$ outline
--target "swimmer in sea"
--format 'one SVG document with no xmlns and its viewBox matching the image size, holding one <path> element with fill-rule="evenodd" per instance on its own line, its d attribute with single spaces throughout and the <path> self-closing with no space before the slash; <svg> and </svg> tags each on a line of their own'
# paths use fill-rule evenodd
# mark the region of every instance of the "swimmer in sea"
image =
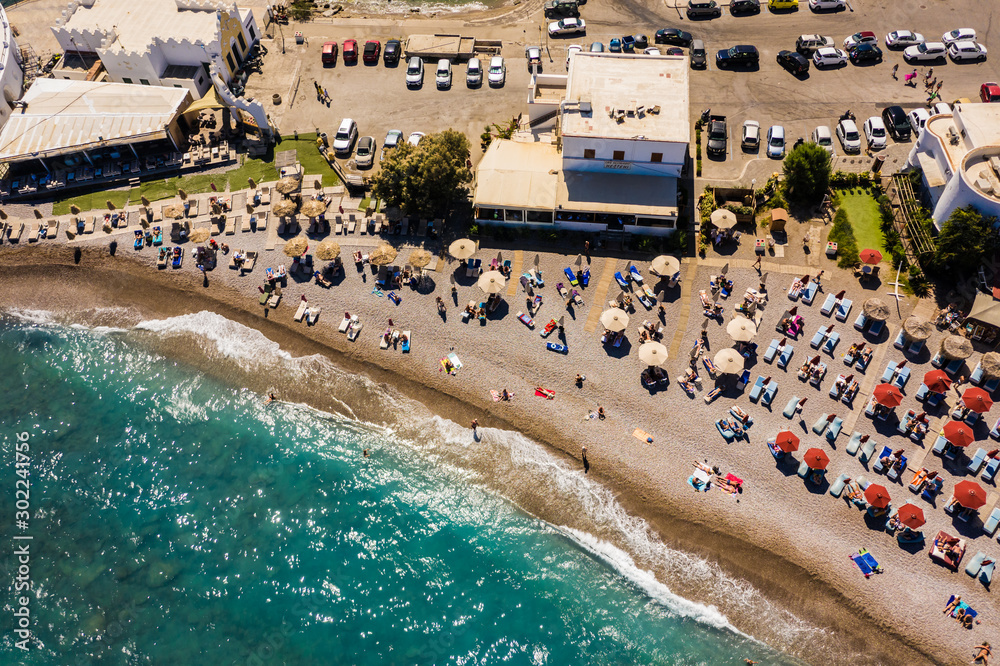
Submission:
<svg viewBox="0 0 1000 666">
<path fill-rule="evenodd" d="M 272 391 L 269 395 L 268 399 L 265 403 L 265 404 L 269 404 L 272 402 L 276 401 L 277 399 L 274 393 Z"/>
<path fill-rule="evenodd" d="M 370 456 L 369 450 L 368 449 L 364 449 L 363 454 L 363 456 L 367 458 L 368 457 Z"/>
</svg>

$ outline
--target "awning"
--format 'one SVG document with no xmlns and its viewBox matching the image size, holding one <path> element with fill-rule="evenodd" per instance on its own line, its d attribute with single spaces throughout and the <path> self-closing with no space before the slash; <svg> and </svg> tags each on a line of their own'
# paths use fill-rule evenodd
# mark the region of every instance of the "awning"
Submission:
<svg viewBox="0 0 1000 666">
<path fill-rule="evenodd" d="M 194 102 L 184 110 L 183 114 L 187 114 L 207 109 L 220 109 L 226 106 L 219 98 L 214 86 L 212 86 L 206 94 L 200 99 Z"/>
<path fill-rule="evenodd" d="M 967 318 L 978 322 L 996 327 L 1000 327 L 1000 301 L 996 300 L 989 294 L 978 293 L 971 310 Z"/>
</svg>

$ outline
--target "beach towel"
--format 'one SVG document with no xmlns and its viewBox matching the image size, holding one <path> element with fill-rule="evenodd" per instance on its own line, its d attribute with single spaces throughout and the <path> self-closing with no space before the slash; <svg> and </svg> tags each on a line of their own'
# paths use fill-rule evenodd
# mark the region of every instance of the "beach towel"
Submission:
<svg viewBox="0 0 1000 666">
<path fill-rule="evenodd" d="M 502 400 L 502 391 L 490 390 L 491 396 L 494 402 L 498 402 Z M 508 391 L 508 401 L 513 400 L 514 396 L 515 395 L 513 391 Z"/>
<path fill-rule="evenodd" d="M 555 398 L 555 392 L 551 390 L 540 387 L 536 387 L 535 391 L 535 395 L 541 397 L 551 400 Z"/>
<path fill-rule="evenodd" d="M 702 480 L 692 475 L 687 480 L 688 484 L 697 492 L 708 492 L 711 487 L 711 483 Z"/>
<path fill-rule="evenodd" d="M 852 560 L 858 567 L 867 579 L 873 573 L 882 573 L 882 568 L 877 562 L 867 549 L 861 549 L 858 554 L 854 554 L 850 556 Z"/>
<path fill-rule="evenodd" d="M 384 293 L 377 287 L 373 288 L 372 293 L 378 297 L 383 297 Z"/>
<path fill-rule="evenodd" d="M 632 434 L 636 438 L 645 443 L 652 443 L 652 437 L 646 432 L 640 429 L 635 429 Z"/>
</svg>

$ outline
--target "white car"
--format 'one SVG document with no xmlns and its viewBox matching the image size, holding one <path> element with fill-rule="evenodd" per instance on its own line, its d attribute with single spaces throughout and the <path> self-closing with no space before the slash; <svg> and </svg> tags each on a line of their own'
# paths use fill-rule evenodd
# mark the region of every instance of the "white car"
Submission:
<svg viewBox="0 0 1000 666">
<path fill-rule="evenodd" d="M 930 115 L 924 108 L 916 108 L 908 114 L 908 118 L 915 137 L 919 138 L 929 119 Z"/>
<path fill-rule="evenodd" d="M 424 71 L 422 58 L 415 56 L 408 59 L 406 74 L 406 83 L 407 87 L 418 87 L 422 85 Z"/>
<path fill-rule="evenodd" d="M 783 126 L 776 125 L 769 127 L 767 138 L 767 146 L 766 151 L 768 157 L 778 159 L 783 157 L 785 149 L 785 132 Z"/>
<path fill-rule="evenodd" d="M 860 31 L 853 34 L 844 40 L 844 48 L 849 50 L 860 44 L 869 43 L 873 45 L 877 45 L 877 37 L 874 32 L 868 31 Z"/>
<path fill-rule="evenodd" d="M 948 47 L 948 55 L 954 62 L 969 61 L 977 61 L 981 62 L 987 60 L 987 51 L 986 47 L 973 41 L 958 41 L 951 43 Z"/>
<path fill-rule="evenodd" d="M 942 42 L 926 42 L 913 46 L 907 47 L 903 53 L 904 59 L 911 62 L 944 62 L 946 58 L 947 48 Z"/>
<path fill-rule="evenodd" d="M 570 34 L 582 34 L 586 32 L 586 28 L 585 21 L 580 18 L 566 18 L 553 22 L 548 25 L 548 32 L 550 36 L 554 36 Z"/>
<path fill-rule="evenodd" d="M 748 120 L 743 123 L 741 144 L 743 149 L 750 152 L 755 152 L 759 149 L 760 133 L 760 127 L 759 122 L 752 120 Z"/>
<path fill-rule="evenodd" d="M 450 59 L 443 58 L 438 61 L 435 80 L 438 89 L 447 89 L 451 87 L 452 83 L 452 69 Z"/>
<path fill-rule="evenodd" d="M 847 53 L 843 50 L 831 47 L 817 49 L 813 56 L 813 60 L 816 67 L 833 67 L 846 65 L 848 58 Z"/>
<path fill-rule="evenodd" d="M 584 49 L 581 45 L 573 44 L 568 47 L 567 50 L 566 67 L 568 68 L 570 63 L 571 57 L 576 53 L 580 52 Z"/>
<path fill-rule="evenodd" d="M 924 43 L 925 39 L 922 34 L 906 30 L 899 30 L 888 33 L 885 38 L 885 43 L 887 48 L 903 48 L 919 44 Z"/>
<path fill-rule="evenodd" d="M 402 130 L 394 129 L 388 131 L 384 140 L 380 156 L 380 161 L 384 160 L 388 151 L 397 147 L 398 147 L 403 140 L 403 135 Z"/>
<path fill-rule="evenodd" d="M 479 58 L 474 57 L 469 60 L 467 67 L 467 86 L 471 88 L 481 86 L 483 79 L 483 71 L 481 62 Z"/>
<path fill-rule="evenodd" d="M 490 86 L 503 86 L 505 81 L 505 64 L 502 56 L 492 56 L 490 62 L 488 72 L 488 82 Z"/>
<path fill-rule="evenodd" d="M 409 136 L 406 142 L 415 147 L 418 146 L 421 140 L 426 134 L 422 132 L 412 132 Z"/>
<path fill-rule="evenodd" d="M 826 150 L 830 155 L 834 154 L 833 136 L 832 132 L 828 126 L 818 126 L 813 132 L 810 140 Z"/>
<path fill-rule="evenodd" d="M 970 28 L 962 28 L 953 30 L 944 34 L 941 41 L 947 46 L 956 41 L 975 41 L 977 36 L 975 30 Z"/>
<path fill-rule="evenodd" d="M 938 102 L 933 105 L 933 115 L 943 114 L 947 115 L 953 112 L 951 107 L 948 103 L 944 102 Z"/>
<path fill-rule="evenodd" d="M 339 154 L 350 153 L 353 145 L 358 135 L 358 130 L 356 122 L 352 119 L 344 118 L 341 123 L 336 134 L 332 145 L 335 152 Z"/>
<path fill-rule="evenodd" d="M 855 122 L 849 119 L 844 119 L 839 122 L 837 128 L 837 135 L 846 153 L 860 153 L 861 147 L 860 135 Z"/>
<path fill-rule="evenodd" d="M 868 146 L 870 150 L 880 150 L 885 148 L 887 144 L 887 133 L 886 128 L 881 118 L 877 116 L 872 116 L 865 121 L 864 126 L 864 131 Z"/>
<path fill-rule="evenodd" d="M 361 138 L 358 143 L 356 154 L 356 164 L 358 168 L 367 168 L 372 166 L 374 162 L 374 157 L 376 145 L 374 137 L 367 136 Z"/>
<path fill-rule="evenodd" d="M 661 55 L 661 52 L 659 48 L 650 46 L 644 49 L 643 53 L 647 55 Z"/>
<path fill-rule="evenodd" d="M 809 0 L 809 8 L 815 11 L 822 10 L 841 10 L 846 8 L 846 0 Z"/>
</svg>

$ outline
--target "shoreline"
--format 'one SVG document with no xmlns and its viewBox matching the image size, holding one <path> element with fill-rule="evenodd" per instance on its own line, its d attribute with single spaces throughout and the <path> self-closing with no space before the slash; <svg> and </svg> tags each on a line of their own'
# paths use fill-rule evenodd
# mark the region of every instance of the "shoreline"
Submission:
<svg viewBox="0 0 1000 666">
<path fill-rule="evenodd" d="M 526 420 L 518 425 L 482 397 L 465 392 L 455 383 L 432 386 L 383 363 L 399 357 L 385 357 L 359 346 L 348 347 L 327 328 L 335 314 L 327 313 L 319 326 L 303 331 L 284 321 L 261 317 L 248 306 L 245 294 L 220 283 L 218 270 L 213 276 L 211 288 L 205 290 L 192 273 L 158 273 L 137 261 L 121 257 L 111 259 L 102 248 L 84 247 L 81 266 L 73 266 L 71 249 L 64 245 L 4 250 L 0 281 L 5 286 L 0 302 L 3 307 L 43 307 L 50 310 L 79 310 L 82 302 L 100 302 L 104 305 L 130 305 L 154 318 L 208 310 L 257 330 L 295 356 L 320 353 L 337 366 L 353 372 L 362 372 L 376 382 L 390 384 L 406 397 L 418 401 L 434 413 L 462 424 L 478 417 L 482 425 L 516 431 L 579 463 L 579 440 L 560 435 L 549 423 Z M 650 479 L 637 478 L 637 470 L 619 465 L 588 442 L 594 477 L 613 492 L 626 511 L 647 521 L 668 546 L 716 561 L 724 571 L 744 579 L 781 607 L 795 609 L 795 615 L 835 631 L 840 639 L 879 663 L 944 663 L 902 633 L 868 616 L 860 600 L 853 600 L 816 572 L 794 563 L 794 549 L 770 543 L 771 549 L 720 529 L 715 515 L 706 511 L 699 517 L 697 507 L 677 501 Z M 666 580 L 670 589 L 692 600 L 712 604 L 717 600 L 700 598 Z M 528 506 L 511 499 L 530 515 L 545 515 L 541 506 Z M 166 290 L 171 298 L 151 302 L 141 297 Z M 25 298 L 17 287 L 32 283 L 36 292 Z M 60 285 L 58 289 L 37 288 L 40 280 Z M 870 625 L 878 625 L 881 633 L 873 637 Z M 885 631 L 896 634 L 891 641 Z"/>
</svg>

